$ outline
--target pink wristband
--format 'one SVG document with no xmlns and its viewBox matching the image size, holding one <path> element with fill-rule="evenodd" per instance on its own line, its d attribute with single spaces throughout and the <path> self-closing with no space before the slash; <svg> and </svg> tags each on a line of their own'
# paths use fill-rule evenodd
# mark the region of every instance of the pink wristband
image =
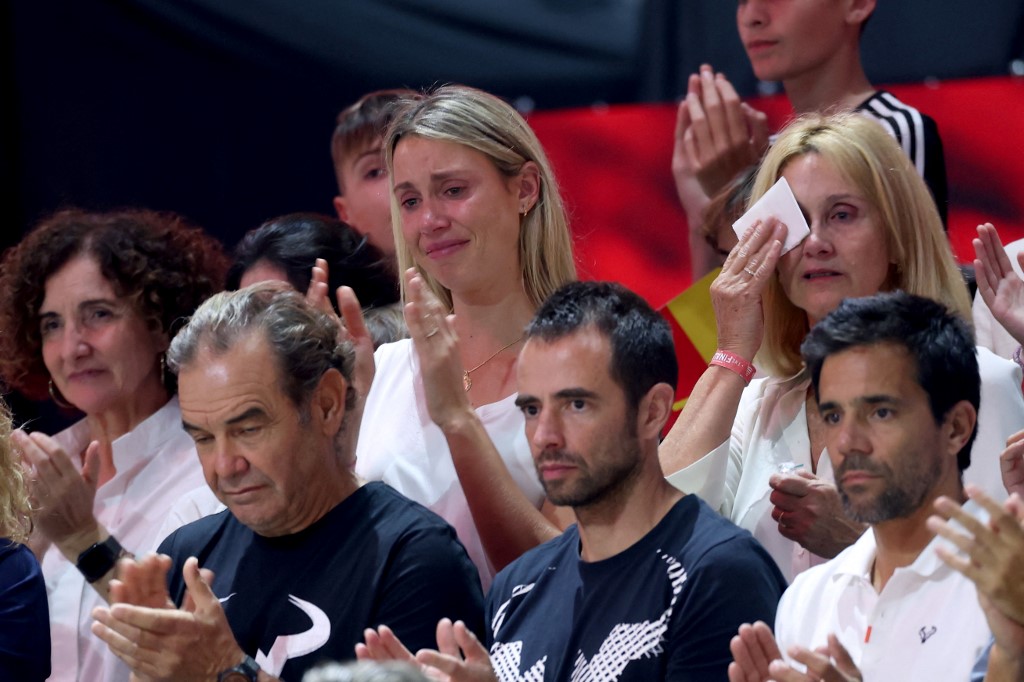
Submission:
<svg viewBox="0 0 1024 682">
<path fill-rule="evenodd" d="M 726 368 L 740 376 L 743 380 L 748 386 L 756 371 L 752 363 L 737 355 L 728 351 L 717 349 L 708 365 L 713 366 L 718 366 Z"/>
</svg>

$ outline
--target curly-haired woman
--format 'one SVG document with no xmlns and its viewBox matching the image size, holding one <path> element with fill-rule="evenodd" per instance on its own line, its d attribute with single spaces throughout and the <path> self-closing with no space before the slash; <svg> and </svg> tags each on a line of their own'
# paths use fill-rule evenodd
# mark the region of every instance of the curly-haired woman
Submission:
<svg viewBox="0 0 1024 682">
<path fill-rule="evenodd" d="M 184 495 L 205 485 L 192 441 L 182 430 L 173 377 L 164 371 L 163 355 L 176 328 L 205 298 L 221 288 L 227 263 L 219 243 L 175 215 L 139 210 L 94 213 L 68 209 L 45 220 L 3 256 L 0 273 L 0 374 L 7 384 L 34 398 L 49 394 L 57 404 L 83 412 L 84 418 L 56 436 L 18 431 L 11 436 L 27 470 L 29 495 L 34 505 L 32 546 L 41 560 L 49 597 L 54 680 L 127 680 L 128 671 L 89 630 L 92 608 L 104 600 L 116 560 L 121 554 L 146 552 L 157 546 L 171 506 Z M 216 502 L 210 493 L 197 506 L 212 511 Z"/>
</svg>

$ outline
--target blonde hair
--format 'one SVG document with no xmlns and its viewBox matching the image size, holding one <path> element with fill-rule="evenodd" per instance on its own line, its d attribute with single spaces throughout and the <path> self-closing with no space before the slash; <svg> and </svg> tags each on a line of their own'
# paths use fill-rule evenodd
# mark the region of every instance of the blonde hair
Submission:
<svg viewBox="0 0 1024 682">
<path fill-rule="evenodd" d="M 525 292 L 535 308 L 560 286 L 577 278 L 567 217 L 553 171 L 539 140 L 521 115 L 509 104 L 486 92 L 465 86 L 447 85 L 416 98 L 411 98 L 397 111 L 387 132 L 384 146 L 386 163 L 393 190 L 393 160 L 395 148 L 403 137 L 412 136 L 461 144 L 484 154 L 504 177 L 517 177 L 525 163 L 533 161 L 538 167 L 540 188 L 537 203 L 521 221 L 518 248 Z M 392 191 L 391 201 L 392 221 L 400 272 L 415 266 L 433 292 L 450 310 L 452 305 L 451 293 L 417 264 L 403 234 L 398 203 Z M 404 277 L 401 292 L 405 300 Z"/>
<path fill-rule="evenodd" d="M 782 131 L 766 155 L 755 180 L 750 202 L 752 206 L 781 176 L 787 164 L 798 157 L 814 153 L 829 161 L 876 210 L 886 236 L 886 246 L 893 265 L 886 287 L 937 300 L 971 324 L 971 303 L 967 289 L 957 267 L 932 196 L 924 182 L 893 138 L 874 119 L 852 112 L 829 115 L 808 115 L 795 120 Z M 806 313 L 791 302 L 782 289 L 776 273 L 770 281 L 764 300 L 765 326 L 763 343 L 758 355 L 759 362 L 772 374 L 787 376 L 797 373 L 803 367 L 799 347 L 810 328 Z"/>
<path fill-rule="evenodd" d="M 0 399 L 0 536 L 14 542 L 23 543 L 27 540 L 31 527 L 30 505 L 19 459 L 12 446 L 11 439 L 11 415 L 6 405 Z"/>
</svg>

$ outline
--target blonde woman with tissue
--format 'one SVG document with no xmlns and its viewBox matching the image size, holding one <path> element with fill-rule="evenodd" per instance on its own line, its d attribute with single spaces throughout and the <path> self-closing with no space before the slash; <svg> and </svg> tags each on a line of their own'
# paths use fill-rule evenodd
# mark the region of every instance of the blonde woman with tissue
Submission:
<svg viewBox="0 0 1024 682">
<path fill-rule="evenodd" d="M 661 464 L 670 482 L 686 492 L 697 493 L 724 515 L 753 533 L 771 554 L 787 579 L 833 556 L 858 538 L 864 527 L 846 518 L 833 479 L 814 395 L 800 357 L 800 345 L 810 328 L 844 299 L 898 289 L 937 300 L 970 321 L 970 301 L 928 189 L 893 139 L 874 121 L 854 113 L 800 118 L 784 129 L 766 155 L 754 183 L 751 207 L 781 179 L 787 180 L 805 221 L 789 219 L 789 229 L 774 217 L 753 223 L 732 251 L 711 289 L 718 327 L 718 350 L 660 449 Z M 998 459 L 1006 440 L 1024 421 L 1019 369 L 981 348 L 982 398 L 974 462 L 964 477 L 997 496 L 1002 489 Z M 752 380 L 754 355 L 768 377 Z M 809 229 L 808 235 L 788 251 L 787 247 Z"/>
</svg>

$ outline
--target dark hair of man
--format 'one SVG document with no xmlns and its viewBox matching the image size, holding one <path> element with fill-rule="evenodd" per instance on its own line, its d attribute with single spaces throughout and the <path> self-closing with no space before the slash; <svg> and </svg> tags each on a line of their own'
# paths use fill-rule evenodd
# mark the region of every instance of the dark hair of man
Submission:
<svg viewBox="0 0 1024 682">
<path fill-rule="evenodd" d="M 395 106 L 401 99 L 418 97 L 416 91 L 405 89 L 386 89 L 368 93 L 338 114 L 335 130 L 332 136 L 331 149 L 333 163 L 337 168 L 347 157 L 356 152 L 361 152 L 378 138 L 382 138 L 385 130 L 392 120 L 395 110 Z"/>
<path fill-rule="evenodd" d="M 675 389 L 678 376 L 678 367 L 671 330 L 667 322 L 638 295 L 618 284 L 609 282 L 572 282 L 557 289 L 540 307 L 525 331 L 525 338 L 550 342 L 563 338 L 591 325 L 609 339 L 612 351 L 609 374 L 623 388 L 629 408 L 635 412 L 641 399 L 657 383 L 667 383 Z"/>
<path fill-rule="evenodd" d="M 814 389 L 817 395 L 822 366 L 827 357 L 855 347 L 889 344 L 905 348 L 915 362 L 917 382 L 928 395 L 931 411 L 937 424 L 941 425 L 952 406 L 965 399 L 977 410 L 980 405 L 980 378 L 976 347 L 971 330 L 961 318 L 933 300 L 899 291 L 862 298 L 848 299 L 811 329 L 801 347 L 802 356 L 810 371 Z M 977 425 L 956 458 L 961 472 L 970 465 L 970 452 L 977 430 Z"/>
<path fill-rule="evenodd" d="M 398 302 L 399 292 L 395 277 L 381 252 L 350 226 L 326 215 L 311 213 L 294 213 L 275 218 L 246 234 L 235 250 L 233 263 L 228 271 L 227 286 L 229 290 L 238 289 L 244 273 L 262 260 L 283 270 L 289 282 L 297 291 L 305 293 L 311 280 L 311 270 L 317 258 L 322 258 L 328 262 L 328 284 L 332 305 L 336 305 L 333 294 L 339 286 L 348 285 L 354 290 L 363 308 L 383 307 Z"/>
</svg>

